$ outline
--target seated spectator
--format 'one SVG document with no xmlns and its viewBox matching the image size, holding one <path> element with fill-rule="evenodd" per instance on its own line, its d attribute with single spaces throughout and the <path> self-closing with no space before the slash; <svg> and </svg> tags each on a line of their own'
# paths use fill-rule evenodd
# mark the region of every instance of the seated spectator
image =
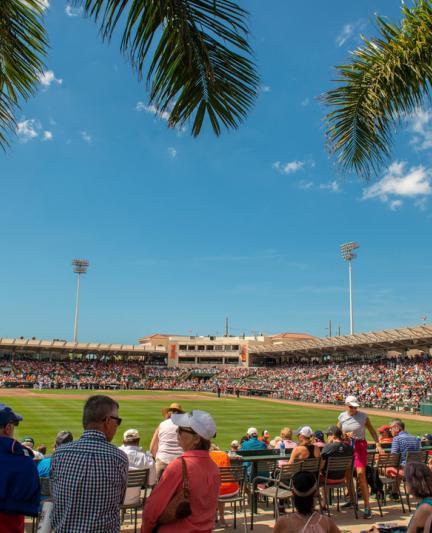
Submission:
<svg viewBox="0 0 432 533">
<path fill-rule="evenodd" d="M 54 443 L 53 450 L 54 451 L 60 446 L 68 443 L 73 441 L 73 436 L 71 432 L 67 431 L 60 431 L 57 435 Z M 46 457 L 40 461 L 37 466 L 38 472 L 40 477 L 50 477 L 51 461 L 51 457 Z"/>
<path fill-rule="evenodd" d="M 263 436 L 259 437 L 259 440 L 265 443 L 268 448 L 270 441 L 270 432 L 269 434 L 268 430 L 263 430 L 262 435 Z"/>
<path fill-rule="evenodd" d="M 197 409 L 189 413 L 172 415 L 171 420 L 178 428 L 178 439 L 184 453 L 169 464 L 159 482 L 153 490 L 144 507 L 141 533 L 151 533 L 157 528 L 158 533 L 208 533 L 213 530 L 220 487 L 220 480 L 219 469 L 209 455 L 211 440 L 216 434 L 216 426 L 209 413 Z M 183 518 L 164 524 L 163 515 L 171 500 L 182 490 L 183 482 L 183 470 L 185 466 L 189 489 L 190 513 Z"/>
<path fill-rule="evenodd" d="M 150 453 L 147 454 L 139 445 L 140 441 L 140 435 L 138 430 L 134 429 L 127 429 L 123 435 L 123 444 L 118 448 L 121 450 L 127 455 L 129 463 L 129 470 L 149 470 L 148 485 L 152 486 L 156 484 L 156 469 L 154 460 Z"/>
<path fill-rule="evenodd" d="M 230 451 L 236 453 L 238 452 L 240 448 L 240 444 L 238 440 L 233 440 L 230 445 Z"/>
<path fill-rule="evenodd" d="M 304 426 L 295 432 L 298 436 L 298 444 L 293 450 L 289 459 L 288 464 L 291 464 L 297 461 L 301 461 L 307 459 L 315 457 L 320 457 L 320 448 L 314 445 L 313 442 L 314 433 L 312 429 L 308 426 Z"/>
<path fill-rule="evenodd" d="M 292 440 L 292 430 L 288 427 L 284 427 L 286 428 L 281 429 L 280 434 L 281 443 L 283 440 L 284 446 L 285 444 L 285 449 L 290 450 L 296 447 L 297 443 L 296 442 Z M 280 450 L 280 442 L 279 445 L 275 447 Z"/>
<path fill-rule="evenodd" d="M 400 483 L 400 478 L 404 477 L 404 467 L 406 463 L 407 451 L 419 451 L 421 447 L 419 439 L 405 431 L 405 425 L 403 421 L 399 419 L 394 419 L 390 425 L 390 429 L 393 436 L 393 439 L 391 447 L 391 453 L 395 453 L 400 454 L 401 458 L 399 473 L 400 477 L 396 483 Z M 396 477 L 398 473 L 395 468 L 391 467 L 386 470 L 387 475 Z M 398 488 L 395 482 L 395 486 L 393 492 L 393 496 L 396 500 L 398 496 Z"/>
<path fill-rule="evenodd" d="M 322 448 L 324 447 L 326 443 L 325 442 L 324 434 L 321 430 L 317 430 L 316 432 L 315 430 L 314 437 L 315 437 L 314 442 L 315 446 Z"/>
<path fill-rule="evenodd" d="M 279 436 L 276 437 L 270 441 L 269 445 L 269 449 L 277 449 L 278 444 L 282 441 L 282 438 Z"/>
<path fill-rule="evenodd" d="M 33 457 L 35 461 L 40 461 L 44 458 L 43 454 L 36 450 L 34 448 L 35 443 L 33 438 L 30 436 L 25 436 L 21 444 L 32 451 L 33 453 Z"/>
<path fill-rule="evenodd" d="M 11 408 L 0 403 L 0 526 L 0 533 L 24 533 L 24 515 L 38 517 L 40 498 L 40 491 L 39 478 L 33 458 L 32 452 L 18 442 L 13 437 L 15 427 L 23 420 L 21 416 L 13 412 Z"/>
<path fill-rule="evenodd" d="M 219 468 L 224 467 L 230 467 L 231 465 L 230 458 L 226 452 L 220 450 L 218 446 L 213 443 L 210 448 L 210 457 L 216 464 Z M 239 490 L 239 484 L 233 480 L 232 482 L 227 482 L 221 483 L 220 487 L 219 498 L 224 497 L 228 498 L 233 496 L 237 494 Z M 225 503 L 218 500 L 219 527 L 227 527 L 227 524 L 225 520 L 224 513 Z"/>
<path fill-rule="evenodd" d="M 310 472 L 305 471 L 296 473 L 293 477 L 292 483 L 293 501 L 296 512 L 289 514 L 278 519 L 273 530 L 274 533 L 297 533 L 301 532 L 308 533 L 340 533 L 340 531 L 332 519 L 314 510 L 315 504 L 315 499 L 318 489 L 318 485 L 315 476 Z"/>
<path fill-rule="evenodd" d="M 45 458 L 45 456 L 47 453 L 47 446 L 44 444 L 42 444 L 37 447 L 37 451 L 43 455 Z"/>
<path fill-rule="evenodd" d="M 379 442 L 382 444 L 391 444 L 393 440 L 392 433 L 391 435 L 390 425 L 384 425 L 380 427 L 377 430 L 379 434 Z"/>
<path fill-rule="evenodd" d="M 255 427 L 250 427 L 247 431 L 248 440 L 244 441 L 241 445 L 241 451 L 250 450 L 263 450 L 267 448 L 267 446 L 265 442 L 258 440 L 258 431 Z"/>
<path fill-rule="evenodd" d="M 408 526 L 408 533 L 416 533 L 423 530 L 426 522 L 432 514 L 432 471 L 423 463 L 410 462 L 405 469 L 405 474 L 408 493 L 420 499 L 415 512 Z"/>
</svg>

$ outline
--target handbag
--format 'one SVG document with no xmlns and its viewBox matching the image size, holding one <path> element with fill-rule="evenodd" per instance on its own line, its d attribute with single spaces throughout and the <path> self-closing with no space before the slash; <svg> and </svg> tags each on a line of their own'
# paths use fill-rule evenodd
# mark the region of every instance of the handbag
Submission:
<svg viewBox="0 0 432 533">
<path fill-rule="evenodd" d="M 182 464 L 182 484 L 181 488 L 174 496 L 158 519 L 158 525 L 166 524 L 178 520 L 186 518 L 191 515 L 192 511 L 190 506 L 189 495 L 189 485 L 186 462 L 183 457 L 180 457 Z"/>
</svg>

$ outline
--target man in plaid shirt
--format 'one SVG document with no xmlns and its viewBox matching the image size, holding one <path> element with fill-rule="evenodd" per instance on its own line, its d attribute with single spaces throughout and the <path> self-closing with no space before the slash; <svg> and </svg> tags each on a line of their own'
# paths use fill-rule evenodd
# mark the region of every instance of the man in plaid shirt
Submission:
<svg viewBox="0 0 432 533">
<path fill-rule="evenodd" d="M 84 432 L 79 440 L 66 444 L 56 449 L 52 457 L 50 474 L 52 494 L 54 505 L 52 517 L 52 526 L 56 533 L 120 533 L 120 507 L 123 502 L 127 484 L 128 462 L 126 454 L 110 443 L 122 421 L 118 416 L 119 404 L 107 396 L 97 395 L 89 398 L 84 407 L 83 420 Z"/>
</svg>

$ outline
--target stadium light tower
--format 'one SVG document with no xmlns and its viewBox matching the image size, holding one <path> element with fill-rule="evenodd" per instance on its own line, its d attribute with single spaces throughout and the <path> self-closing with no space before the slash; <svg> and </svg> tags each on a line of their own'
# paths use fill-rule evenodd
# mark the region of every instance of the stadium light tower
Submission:
<svg viewBox="0 0 432 533">
<path fill-rule="evenodd" d="M 344 244 L 340 246 L 342 256 L 344 260 L 348 262 L 349 268 L 349 288 L 350 310 L 350 335 L 353 335 L 354 331 L 353 314 L 353 309 L 352 286 L 352 260 L 358 256 L 353 251 L 359 248 L 358 244 L 354 242 L 350 242 Z"/>
<path fill-rule="evenodd" d="M 74 330 L 74 339 L 73 337 L 74 342 L 77 342 L 78 328 L 79 305 L 80 297 L 80 279 L 81 275 L 86 273 L 89 266 L 89 261 L 81 259 L 74 259 L 72 262 L 73 270 L 77 275 L 77 282 L 76 305 L 75 313 Z"/>
</svg>

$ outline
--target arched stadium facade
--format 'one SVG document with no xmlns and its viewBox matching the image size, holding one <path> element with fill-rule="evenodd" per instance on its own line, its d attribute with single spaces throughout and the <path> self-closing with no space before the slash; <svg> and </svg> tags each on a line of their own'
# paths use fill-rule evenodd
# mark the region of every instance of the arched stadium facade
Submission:
<svg viewBox="0 0 432 533">
<path fill-rule="evenodd" d="M 319 338 L 300 333 L 284 333 L 276 335 L 238 336 L 193 336 L 157 334 L 142 337 L 137 345 L 99 343 L 76 343 L 64 340 L 51 340 L 0 338 L 0 359 L 10 359 L 22 357 L 50 360 L 85 359 L 142 361 L 143 365 L 156 365 L 172 367 L 183 366 L 224 366 L 228 365 L 248 367 L 259 366 L 270 366 L 311 361 L 323 362 L 338 361 L 372 360 L 377 357 L 423 353 L 432 354 L 432 325 L 425 325 L 392 329 L 346 336 Z"/>
</svg>

